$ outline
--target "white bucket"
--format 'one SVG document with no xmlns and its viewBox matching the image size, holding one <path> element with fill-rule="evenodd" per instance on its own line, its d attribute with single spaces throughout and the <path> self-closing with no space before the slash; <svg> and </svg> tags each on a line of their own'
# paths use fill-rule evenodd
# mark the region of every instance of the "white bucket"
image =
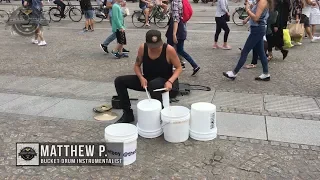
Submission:
<svg viewBox="0 0 320 180">
<path fill-rule="evenodd" d="M 216 106 L 210 103 L 204 102 L 199 102 L 191 105 L 191 109 L 190 130 L 190 137 L 193 139 L 201 141 L 206 141 L 215 139 L 217 137 L 216 116 Z"/>
<path fill-rule="evenodd" d="M 119 124 L 114 124 L 110 125 L 105 128 L 105 138 L 106 142 L 117 142 L 124 143 L 123 146 L 123 165 L 127 165 L 131 164 L 136 161 L 137 141 L 138 136 L 137 127 L 134 125 L 126 123 L 117 123 Z M 111 152 L 108 151 L 107 155 L 110 157 L 115 158 L 119 158 L 119 152 L 115 152 L 119 150 L 120 149 L 114 149 L 113 151 L 112 147 L 108 147 Z"/>
<path fill-rule="evenodd" d="M 145 138 L 152 138 L 159 137 L 163 132 L 160 123 L 160 114 L 162 107 L 161 102 L 155 99 L 147 99 L 140 101 L 137 105 L 137 114 L 138 124 L 137 122 L 138 131 L 139 135 Z"/>
<path fill-rule="evenodd" d="M 188 108 L 181 106 L 172 106 L 164 108 L 161 112 L 161 117 L 163 130 L 164 134 L 164 138 L 166 141 L 174 143 L 186 141 L 189 137 L 189 129 L 190 111 Z"/>
</svg>

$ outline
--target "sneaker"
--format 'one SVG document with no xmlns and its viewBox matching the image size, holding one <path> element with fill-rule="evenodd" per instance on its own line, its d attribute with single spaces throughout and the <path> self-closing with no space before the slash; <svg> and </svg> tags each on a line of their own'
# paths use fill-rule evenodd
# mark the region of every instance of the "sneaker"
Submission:
<svg viewBox="0 0 320 180">
<path fill-rule="evenodd" d="M 221 47 L 219 45 L 215 44 L 213 45 L 213 49 L 220 49 Z"/>
<path fill-rule="evenodd" d="M 122 49 L 123 53 L 129 53 L 130 51 L 124 48 L 123 47 L 123 51 Z"/>
<path fill-rule="evenodd" d="M 255 80 L 260 81 L 270 81 L 270 74 L 261 74 L 260 76 L 255 78 Z"/>
<path fill-rule="evenodd" d="M 314 36 L 311 41 L 312 42 L 317 42 L 315 41 L 320 40 L 320 37 L 318 37 Z"/>
<path fill-rule="evenodd" d="M 32 43 L 34 44 L 38 44 L 39 43 L 38 40 L 32 39 Z"/>
<path fill-rule="evenodd" d="M 300 42 L 293 42 L 293 44 L 297 46 L 301 46 L 303 44 Z"/>
<path fill-rule="evenodd" d="M 133 110 L 131 109 L 129 110 L 124 110 L 123 113 L 122 117 L 115 123 L 129 123 L 134 122 L 134 117 Z"/>
<path fill-rule="evenodd" d="M 200 69 L 200 67 L 197 67 L 193 69 L 193 72 L 191 76 L 196 76 L 197 72 L 198 73 Z"/>
<path fill-rule="evenodd" d="M 226 50 L 231 50 L 232 48 L 233 47 L 226 45 L 228 46 L 222 46 L 221 49 Z"/>
<path fill-rule="evenodd" d="M 185 70 L 185 65 L 186 64 L 182 63 L 181 62 L 182 70 Z M 174 68 L 173 66 L 173 71 L 176 70 L 175 66 Z"/>
<path fill-rule="evenodd" d="M 121 54 L 118 52 L 114 54 L 115 57 L 119 59 L 125 57 L 130 57 L 128 55 L 123 53 Z"/>
<path fill-rule="evenodd" d="M 236 80 L 235 79 L 237 75 L 232 72 L 234 71 L 226 71 L 228 72 L 223 72 L 223 75 L 228 78 L 232 80 Z"/>
<path fill-rule="evenodd" d="M 40 46 L 46 46 L 48 44 L 44 41 L 41 41 L 37 44 Z"/>
<path fill-rule="evenodd" d="M 108 48 L 108 47 L 102 44 L 100 44 L 100 48 L 106 53 L 109 53 Z"/>
</svg>

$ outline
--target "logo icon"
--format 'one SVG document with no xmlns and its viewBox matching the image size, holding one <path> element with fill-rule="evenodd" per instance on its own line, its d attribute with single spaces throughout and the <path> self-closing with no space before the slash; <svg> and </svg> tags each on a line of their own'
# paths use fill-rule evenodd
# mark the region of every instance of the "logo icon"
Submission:
<svg viewBox="0 0 320 180">
<path fill-rule="evenodd" d="M 157 42 L 158 39 L 157 36 L 153 36 L 152 39 L 153 42 Z"/>
<path fill-rule="evenodd" d="M 21 158 L 27 161 L 28 161 L 32 160 L 36 155 L 37 157 L 37 154 L 35 150 L 31 147 L 25 147 L 22 149 L 21 150 L 19 154 L 20 157 L 21 155 Z"/>
</svg>

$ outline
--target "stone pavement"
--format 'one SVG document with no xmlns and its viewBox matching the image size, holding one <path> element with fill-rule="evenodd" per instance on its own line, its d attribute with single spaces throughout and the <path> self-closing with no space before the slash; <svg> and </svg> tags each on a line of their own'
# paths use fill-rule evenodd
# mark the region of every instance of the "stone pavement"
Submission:
<svg viewBox="0 0 320 180">
<path fill-rule="evenodd" d="M 304 97 L 269 95 L 247 93 L 227 92 L 216 90 L 210 91 L 194 91 L 188 96 L 179 96 L 180 101 L 171 105 L 183 105 L 190 108 L 192 103 L 199 102 L 209 102 L 216 105 L 219 112 L 217 114 L 217 126 L 219 135 L 281 142 L 320 146 L 320 107 L 320 99 Z M 92 108 L 105 103 L 111 103 L 111 97 L 116 94 L 113 83 L 107 83 L 65 79 L 57 78 L 4 76 L 0 76 L 1 91 L 0 98 L 0 112 L 6 113 L 58 118 L 76 120 L 94 121 L 93 116 Z M 144 92 L 140 92 L 130 91 L 131 98 L 146 99 Z M 121 117 L 121 111 L 117 111 Z M 137 101 L 132 104 L 136 105 Z"/>
</svg>

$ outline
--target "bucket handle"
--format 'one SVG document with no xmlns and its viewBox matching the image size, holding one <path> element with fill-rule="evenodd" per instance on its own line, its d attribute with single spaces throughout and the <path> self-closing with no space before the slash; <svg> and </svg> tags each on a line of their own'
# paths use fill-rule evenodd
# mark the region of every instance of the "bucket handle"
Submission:
<svg viewBox="0 0 320 180">
<path fill-rule="evenodd" d="M 162 128 L 167 125 L 170 124 L 178 124 L 182 122 L 184 121 L 180 121 L 172 123 L 170 122 L 163 124 L 163 122 L 160 118 L 160 124 Z"/>
</svg>

